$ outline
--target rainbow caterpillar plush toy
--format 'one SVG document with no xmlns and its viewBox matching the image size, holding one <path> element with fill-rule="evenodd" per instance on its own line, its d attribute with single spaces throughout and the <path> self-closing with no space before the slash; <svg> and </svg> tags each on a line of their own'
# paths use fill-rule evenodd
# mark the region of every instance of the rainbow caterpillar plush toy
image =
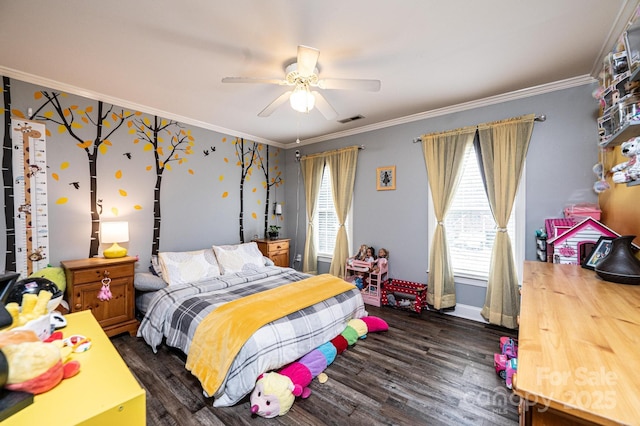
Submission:
<svg viewBox="0 0 640 426">
<path fill-rule="evenodd" d="M 320 346 L 296 361 L 286 366 L 279 371 L 266 373 L 259 376 L 254 389 L 250 397 L 251 407 L 251 412 L 265 418 L 272 418 L 276 416 L 286 414 L 292 406 L 296 397 L 309 398 L 311 391 L 308 386 L 314 378 L 322 373 L 334 360 L 337 355 L 343 352 L 351 345 L 355 344 L 359 338 L 365 338 L 367 333 L 388 330 L 388 324 L 380 318 L 368 316 L 360 319 L 351 319 L 342 333 L 330 341 Z"/>
</svg>

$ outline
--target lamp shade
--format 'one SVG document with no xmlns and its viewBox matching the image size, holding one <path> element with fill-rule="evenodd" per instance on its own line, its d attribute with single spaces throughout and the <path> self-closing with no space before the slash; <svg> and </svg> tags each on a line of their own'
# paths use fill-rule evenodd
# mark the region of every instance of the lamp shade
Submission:
<svg viewBox="0 0 640 426">
<path fill-rule="evenodd" d="M 127 249 L 118 245 L 119 242 L 125 242 L 129 241 L 129 235 L 128 222 L 101 222 L 101 242 L 106 243 L 113 243 L 111 247 L 102 251 L 105 258 L 117 258 L 126 256 L 127 252 Z"/>
<path fill-rule="evenodd" d="M 278 203 L 276 203 L 275 208 L 275 214 L 278 215 L 282 215 L 282 205 Z"/>
<path fill-rule="evenodd" d="M 129 233 L 128 222 L 123 221 L 119 222 L 101 222 L 101 242 L 106 243 L 112 243 L 129 242 Z"/>
<path fill-rule="evenodd" d="M 297 87 L 293 92 L 290 97 L 290 104 L 293 109 L 299 112 L 305 113 L 311 111 L 315 104 L 315 98 L 313 94 L 309 91 L 307 87 L 301 85 Z"/>
</svg>

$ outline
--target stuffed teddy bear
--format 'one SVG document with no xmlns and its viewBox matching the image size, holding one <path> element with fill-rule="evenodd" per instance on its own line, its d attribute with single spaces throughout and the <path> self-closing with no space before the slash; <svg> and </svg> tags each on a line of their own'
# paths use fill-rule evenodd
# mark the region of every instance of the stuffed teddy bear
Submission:
<svg viewBox="0 0 640 426">
<path fill-rule="evenodd" d="M 622 183 L 634 181 L 640 179 L 640 163 L 638 160 L 638 155 L 640 155 L 640 137 L 637 137 L 621 144 L 621 152 L 623 156 L 630 158 L 630 160 L 616 165 L 611 169 L 613 182 L 618 183 Z"/>
<path fill-rule="evenodd" d="M 337 355 L 343 352 L 360 338 L 364 338 L 368 332 L 384 331 L 388 330 L 388 324 L 380 318 L 369 316 L 358 319 L 352 319 L 341 334 L 310 352 L 298 360 L 286 366 L 278 372 L 269 372 L 259 376 L 254 389 L 250 397 L 251 412 L 267 419 L 286 414 L 292 406 L 296 396 L 303 398 L 308 398 L 312 392 L 308 386 L 314 377 L 318 377 L 323 384 L 327 377 L 322 378 L 323 372 L 334 360 Z"/>
</svg>

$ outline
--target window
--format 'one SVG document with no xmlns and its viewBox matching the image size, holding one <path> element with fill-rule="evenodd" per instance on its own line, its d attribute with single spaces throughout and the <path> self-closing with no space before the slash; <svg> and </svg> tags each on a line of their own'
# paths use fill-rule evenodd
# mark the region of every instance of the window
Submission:
<svg viewBox="0 0 640 426">
<path fill-rule="evenodd" d="M 465 154 L 461 180 L 456 194 L 445 219 L 446 232 L 454 275 L 462 282 L 479 285 L 486 285 L 491 259 L 491 253 L 496 233 L 496 227 L 486 195 L 474 148 L 471 144 Z M 516 268 L 521 269 L 524 259 L 524 172 L 507 229 L 513 245 L 516 264 Z M 432 241 L 436 223 L 435 215 L 430 202 L 429 235 L 429 241 Z"/>
<path fill-rule="evenodd" d="M 333 255 L 337 233 L 339 225 L 333 202 L 331 181 L 329 167 L 325 165 L 317 201 L 316 212 L 314 220 L 315 238 L 318 255 L 331 258 Z M 351 211 L 350 211 L 345 225 L 348 235 L 349 241 L 351 241 L 350 229 Z"/>
</svg>

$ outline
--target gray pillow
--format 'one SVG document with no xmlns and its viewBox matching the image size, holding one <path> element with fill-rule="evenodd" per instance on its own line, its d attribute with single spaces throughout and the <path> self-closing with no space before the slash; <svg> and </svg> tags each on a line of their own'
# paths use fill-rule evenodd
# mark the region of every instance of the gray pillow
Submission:
<svg viewBox="0 0 640 426">
<path fill-rule="evenodd" d="M 137 272 L 134 277 L 134 286 L 136 290 L 143 291 L 156 291 L 166 287 L 168 284 L 161 278 L 150 273 L 146 272 Z"/>
</svg>

